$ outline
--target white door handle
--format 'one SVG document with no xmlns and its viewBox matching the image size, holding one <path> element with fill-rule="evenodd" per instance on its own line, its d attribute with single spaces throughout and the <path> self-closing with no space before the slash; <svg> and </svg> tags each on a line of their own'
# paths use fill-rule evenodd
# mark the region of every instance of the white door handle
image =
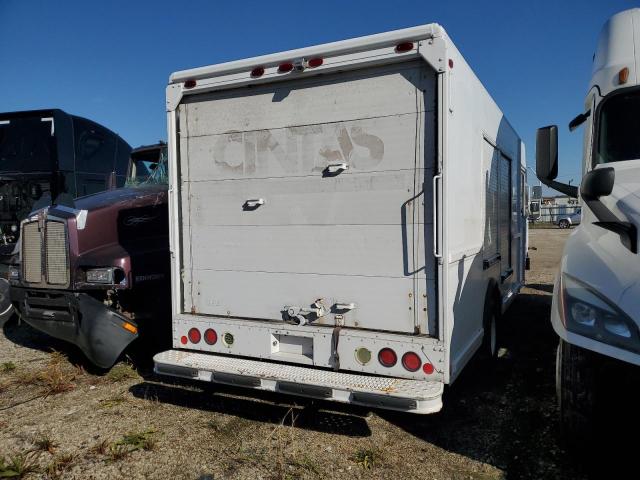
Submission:
<svg viewBox="0 0 640 480">
<path fill-rule="evenodd" d="M 348 164 L 343 162 L 344 163 L 341 163 L 331 164 L 327 166 L 326 171 L 331 174 L 333 174 L 341 172 L 348 169 L 349 168 Z"/>
<path fill-rule="evenodd" d="M 264 205 L 265 201 L 262 197 L 257 199 L 252 199 L 246 200 L 245 204 L 244 205 L 248 208 L 255 208 L 259 206 Z"/>
</svg>

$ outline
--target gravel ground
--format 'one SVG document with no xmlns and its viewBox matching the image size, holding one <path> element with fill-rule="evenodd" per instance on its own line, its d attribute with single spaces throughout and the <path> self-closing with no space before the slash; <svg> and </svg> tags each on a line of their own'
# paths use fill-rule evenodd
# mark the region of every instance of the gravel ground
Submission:
<svg viewBox="0 0 640 480">
<path fill-rule="evenodd" d="M 532 268 L 527 277 L 527 286 L 508 312 L 504 322 L 501 357 L 493 369 L 474 359 L 454 385 L 445 392 L 445 408 L 438 414 L 423 417 L 298 400 L 291 397 L 183 382 L 173 383 L 152 374 L 148 362 L 121 363 L 108 373 L 93 371 L 74 349 L 13 320 L 6 325 L 0 340 L 0 474 L 13 470 L 28 478 L 175 478 L 194 479 L 227 478 L 332 478 L 515 479 L 582 478 L 579 471 L 558 444 L 558 428 L 554 386 L 554 364 L 557 339 L 549 323 L 550 292 L 567 230 L 532 230 L 530 237 Z"/>
</svg>

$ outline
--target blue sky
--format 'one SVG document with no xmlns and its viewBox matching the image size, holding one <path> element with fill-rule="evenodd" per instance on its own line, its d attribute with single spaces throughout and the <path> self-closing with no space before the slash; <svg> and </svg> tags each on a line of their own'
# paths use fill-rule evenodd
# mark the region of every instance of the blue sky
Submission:
<svg viewBox="0 0 640 480">
<path fill-rule="evenodd" d="M 535 129 L 554 122 L 560 126 L 560 180 L 579 183 L 582 132 L 569 133 L 566 124 L 582 110 L 597 35 L 604 21 L 614 13 L 635 6 L 633 1 L 614 0 L 458 1 L 347 1 L 220 1 L 110 0 L 0 0 L 0 111 L 55 107 L 93 119 L 120 133 L 133 147 L 166 138 L 164 91 L 169 74 L 173 71 L 437 21 L 443 26 L 526 143 L 529 165 L 534 167 Z"/>
</svg>

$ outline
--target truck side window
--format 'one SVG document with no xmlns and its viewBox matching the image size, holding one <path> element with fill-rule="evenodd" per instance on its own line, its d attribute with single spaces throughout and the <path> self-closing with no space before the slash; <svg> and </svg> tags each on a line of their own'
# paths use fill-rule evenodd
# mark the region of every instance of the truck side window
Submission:
<svg viewBox="0 0 640 480">
<path fill-rule="evenodd" d="M 74 119 L 74 125 L 76 156 L 76 170 L 79 172 L 105 174 L 109 173 L 113 171 L 116 151 L 116 140 L 113 135 L 94 124 L 81 119 Z"/>
</svg>

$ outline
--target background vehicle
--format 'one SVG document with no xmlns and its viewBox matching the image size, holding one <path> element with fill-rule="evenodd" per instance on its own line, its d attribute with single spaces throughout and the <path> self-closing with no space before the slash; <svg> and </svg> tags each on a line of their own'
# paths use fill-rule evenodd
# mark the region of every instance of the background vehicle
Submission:
<svg viewBox="0 0 640 480">
<path fill-rule="evenodd" d="M 497 320 L 523 284 L 526 246 L 524 145 L 441 27 L 434 24 L 174 73 L 167 90 L 171 187 L 170 204 L 174 349 L 154 356 L 157 373 L 425 414 L 440 410 L 443 386 L 452 382 L 481 345 L 489 356 L 497 352 Z"/>
<path fill-rule="evenodd" d="M 640 363 L 640 260 L 638 256 L 638 225 L 640 221 L 640 115 L 640 9 L 635 8 L 615 15 L 606 23 L 599 37 L 584 112 L 570 122 L 571 131 L 583 123 L 585 130 L 583 176 L 580 188 L 583 222 L 567 240 L 554 290 L 551 318 L 554 329 L 560 338 L 557 361 L 557 380 L 562 422 L 569 443 L 583 452 L 595 447 L 599 449 L 604 437 L 593 438 L 594 429 L 604 416 L 624 411 L 622 405 L 627 399 L 637 404 L 637 392 L 628 380 L 619 381 L 621 372 L 634 371 L 637 379 L 637 367 Z M 541 181 L 558 190 L 573 196 L 579 195 L 577 188 L 557 182 L 557 126 L 539 129 L 537 141 L 537 174 Z M 604 422 L 613 425 L 629 424 L 628 414 L 621 422 Z"/>
<path fill-rule="evenodd" d="M 20 265 L 10 270 L 11 298 L 22 319 L 35 328 L 77 345 L 94 365 L 104 368 L 110 367 L 126 347 L 141 334 L 149 336 L 164 333 L 169 337 L 169 307 L 170 303 L 166 152 L 164 144 L 135 149 L 132 153 L 126 187 L 76 199 L 73 207 L 57 205 L 36 211 L 22 222 Z"/>
<path fill-rule="evenodd" d="M 92 121 L 66 113 L 58 109 L 0 113 L 0 327 L 13 315 L 10 299 L 9 286 L 7 278 L 9 265 L 16 263 L 15 244 L 18 238 L 20 222 L 33 210 L 54 204 L 71 206 L 73 198 L 124 185 L 131 147 L 116 134 Z"/>
<path fill-rule="evenodd" d="M 581 219 L 582 213 L 580 208 L 577 211 L 571 214 L 559 216 L 557 220 L 557 224 L 560 228 L 565 229 L 573 227 L 571 226 L 576 226 L 581 223 Z"/>
</svg>

